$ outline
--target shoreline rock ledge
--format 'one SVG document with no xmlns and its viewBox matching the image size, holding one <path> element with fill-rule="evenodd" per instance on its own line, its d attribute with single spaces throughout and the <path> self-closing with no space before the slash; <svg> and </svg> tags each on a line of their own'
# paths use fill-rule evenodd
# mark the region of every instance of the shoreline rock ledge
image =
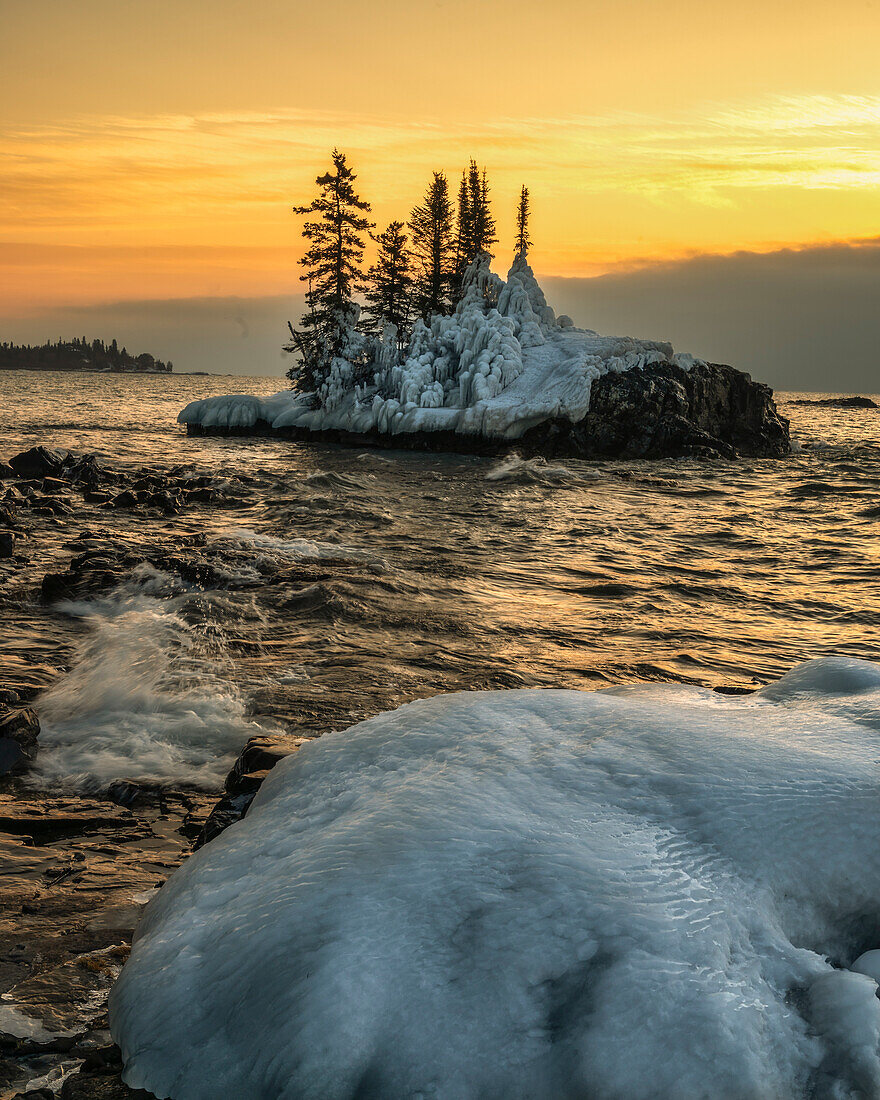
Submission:
<svg viewBox="0 0 880 1100">
<path fill-rule="evenodd" d="M 348 337 L 350 359 L 334 358 L 315 393 L 286 391 L 264 398 L 247 395 L 217 396 L 190 403 L 177 417 L 191 435 L 258 435 L 356 446 L 495 455 L 513 450 L 526 457 L 604 459 L 780 457 L 791 452 L 788 421 L 778 414 L 771 389 L 738 370 L 675 352 L 671 344 L 628 337 L 604 337 L 591 330 L 575 328 L 569 317 L 555 317 L 523 255 L 516 259 L 506 282 L 490 271 L 486 254 L 469 269 L 463 297 L 453 315 L 416 321 L 404 354 L 398 353 L 396 328 L 388 325 L 380 338 L 368 338 L 353 330 Z"/>
</svg>

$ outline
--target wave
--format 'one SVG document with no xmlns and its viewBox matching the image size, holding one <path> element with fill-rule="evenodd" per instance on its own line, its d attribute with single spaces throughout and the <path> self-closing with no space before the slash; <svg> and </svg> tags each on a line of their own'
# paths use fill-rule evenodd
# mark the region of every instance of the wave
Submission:
<svg viewBox="0 0 880 1100">
<path fill-rule="evenodd" d="M 487 481 L 509 481 L 520 484 L 563 485 L 573 486 L 587 482 L 598 480 L 599 475 L 591 471 L 578 471 L 562 465 L 551 465 L 541 458 L 523 459 L 515 453 L 504 458 L 484 474 Z"/>
<path fill-rule="evenodd" d="M 210 789 L 219 787 L 233 757 L 249 737 L 265 731 L 245 714 L 244 704 L 233 684 L 224 675 L 225 653 L 216 638 L 210 650 L 205 635 L 195 631 L 184 615 L 187 596 L 167 596 L 177 585 L 173 579 L 154 570 L 143 573 L 108 597 L 59 605 L 60 611 L 83 620 L 90 630 L 79 646 L 71 671 L 42 696 L 38 709 L 42 727 L 38 760 L 29 782 L 42 787 L 72 786 L 85 791 L 99 791 L 120 777 L 153 784 L 173 783 Z"/>
</svg>

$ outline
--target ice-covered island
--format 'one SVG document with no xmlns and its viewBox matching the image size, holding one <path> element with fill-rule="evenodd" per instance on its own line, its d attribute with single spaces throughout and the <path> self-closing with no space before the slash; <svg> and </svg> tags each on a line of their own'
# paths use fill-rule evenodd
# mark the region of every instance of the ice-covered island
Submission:
<svg viewBox="0 0 880 1100">
<path fill-rule="evenodd" d="M 365 274 L 362 268 L 370 207 L 354 190 L 355 174 L 340 151 L 332 151 L 332 170 L 317 177 L 318 194 L 308 206 L 293 207 L 296 214 L 307 217 L 302 232 L 307 244 L 300 279 L 307 284 L 306 311 L 285 350 L 298 358 L 289 373 L 294 389 L 268 398 L 233 394 L 190 403 L 178 416 L 191 433 L 272 433 L 295 438 L 400 448 L 496 453 L 514 447 L 527 454 L 585 457 L 776 456 L 789 452 L 788 423 L 778 416 L 770 390 L 741 372 L 676 353 L 669 343 L 599 335 L 553 313 L 529 265 L 530 192 L 523 186 L 517 207 L 514 258 L 506 282 L 490 269 L 497 236 L 486 172 L 473 159 L 462 174 L 455 212 L 445 174 L 437 170 L 406 224 L 396 220 L 372 239 L 377 246 L 375 262 Z"/>
<path fill-rule="evenodd" d="M 213 397 L 188 404 L 178 417 L 192 434 L 276 434 L 286 437 L 398 448 L 494 453 L 515 447 L 522 454 L 581 457 L 780 456 L 790 450 L 787 422 L 777 414 L 771 390 L 738 370 L 675 353 L 671 344 L 626 337 L 606 337 L 575 327 L 569 317 L 554 315 L 525 257 L 518 255 L 505 281 L 491 271 L 485 252 L 467 269 L 463 295 L 452 314 L 415 322 L 407 347 L 399 352 L 396 328 L 389 325 L 374 343 L 368 376 L 351 362 L 364 353 L 365 338 L 352 328 L 349 341 L 351 358 L 338 356 L 318 394 L 284 391 L 267 398 L 243 395 Z"/>
</svg>

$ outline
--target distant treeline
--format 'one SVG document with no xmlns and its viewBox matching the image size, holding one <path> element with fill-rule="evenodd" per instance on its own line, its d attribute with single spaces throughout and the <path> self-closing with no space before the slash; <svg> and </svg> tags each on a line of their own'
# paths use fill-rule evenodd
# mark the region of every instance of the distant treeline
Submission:
<svg viewBox="0 0 880 1100">
<path fill-rule="evenodd" d="M 83 337 L 68 341 L 48 342 L 40 346 L 20 345 L 4 342 L 0 344 L 0 369 L 35 369 L 39 370 L 170 373 L 173 367 L 171 362 L 162 362 L 146 352 L 136 356 L 130 354 L 125 347 L 119 348 L 115 339 L 108 345 L 102 340 L 88 341 Z"/>
</svg>

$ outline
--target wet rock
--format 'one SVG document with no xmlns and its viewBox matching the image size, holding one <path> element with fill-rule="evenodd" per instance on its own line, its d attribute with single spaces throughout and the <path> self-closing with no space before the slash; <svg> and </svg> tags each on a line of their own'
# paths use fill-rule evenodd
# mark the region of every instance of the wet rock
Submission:
<svg viewBox="0 0 880 1100">
<path fill-rule="evenodd" d="M 7 527 L 17 527 L 18 525 L 16 509 L 11 501 L 0 504 L 0 526 Z"/>
<path fill-rule="evenodd" d="M 0 794 L 0 832 L 17 836 L 26 835 L 44 842 L 67 836 L 81 836 L 101 831 L 131 825 L 134 820 L 129 810 L 115 808 L 107 802 L 85 798 L 39 798 L 23 799 Z"/>
<path fill-rule="evenodd" d="M 125 573 L 111 565 L 105 567 L 96 563 L 83 566 L 72 566 L 64 572 L 46 574 L 41 583 L 41 598 L 43 602 L 50 603 L 58 600 L 78 598 L 106 590 L 121 582 Z"/>
<path fill-rule="evenodd" d="M 103 490 L 86 489 L 83 493 L 84 500 L 89 503 L 96 503 L 103 504 L 111 499 L 111 493 Z"/>
<path fill-rule="evenodd" d="M 7 462 L 0 461 L 0 480 L 5 480 L 10 479 L 16 476 L 14 469 Z"/>
<path fill-rule="evenodd" d="M 35 497 L 32 501 L 32 511 L 38 514 L 64 515 L 73 514 L 74 509 L 66 502 L 55 497 L 47 496 Z"/>
<path fill-rule="evenodd" d="M 87 454 L 77 457 L 69 456 L 69 460 L 64 466 L 64 476 L 69 480 L 77 484 L 93 487 L 110 476 L 108 472 L 94 455 Z"/>
<path fill-rule="evenodd" d="M 35 712 L 29 708 L 19 708 L 0 715 L 0 775 L 21 772 L 35 758 L 37 751 L 37 741 L 40 730 L 40 724 Z"/>
<path fill-rule="evenodd" d="M 164 490 L 151 494 L 147 502 L 148 506 L 159 508 L 167 515 L 175 514 L 180 511 L 181 501 L 179 497 L 172 496 L 168 491 Z"/>
<path fill-rule="evenodd" d="M 60 1100 L 154 1100 L 153 1094 L 142 1090 L 131 1089 L 121 1079 L 123 1067 L 121 1052 L 114 1044 L 89 1053 L 78 1070 L 66 1078 L 59 1094 Z"/>
<path fill-rule="evenodd" d="M 217 490 L 209 488 L 197 488 L 192 490 L 188 490 L 186 495 L 189 502 L 211 502 L 216 501 L 220 494 Z"/>
<path fill-rule="evenodd" d="M 290 735 L 267 736 L 263 735 L 249 740 L 237 759 L 225 782 L 226 794 L 213 808 L 194 844 L 196 850 L 213 839 L 232 824 L 244 817 L 254 797 L 271 769 L 280 761 L 298 750 L 309 738 Z"/>
<path fill-rule="evenodd" d="M 244 817 L 255 795 L 256 791 L 232 795 L 226 795 L 215 805 L 198 835 L 193 845 L 195 851 L 212 840 L 232 824 Z"/>
<path fill-rule="evenodd" d="M 559 420 L 533 428 L 520 442 L 524 451 L 562 457 L 674 458 L 681 457 L 729 458 L 739 455 L 778 457 L 790 452 L 788 422 L 778 415 L 769 387 L 753 382 L 748 374 L 718 364 L 695 365 L 689 370 L 667 363 L 606 375 L 594 381 L 587 417 L 576 423 Z"/>
<path fill-rule="evenodd" d="M 254 786 L 253 779 L 255 775 L 263 777 L 281 760 L 297 751 L 309 738 L 291 735 L 271 736 L 252 737 L 247 743 L 236 760 L 225 782 L 225 788 L 228 794 L 242 793 L 257 789 L 259 785 Z"/>
<path fill-rule="evenodd" d="M 66 452 L 56 452 L 41 445 L 15 455 L 8 464 L 19 478 L 34 478 L 55 477 L 60 473 L 68 456 Z"/>
<path fill-rule="evenodd" d="M 128 808 L 145 800 L 145 792 L 139 784 L 133 781 L 121 779 L 114 782 L 106 789 L 107 797 L 115 804 Z"/>
<path fill-rule="evenodd" d="M 198 558 L 165 557 L 158 555 L 151 559 L 157 568 L 176 574 L 189 583 L 205 588 L 220 586 L 222 579 L 216 568 L 210 563 Z"/>
<path fill-rule="evenodd" d="M 108 504 L 114 508 L 120 509 L 135 508 L 139 503 L 138 496 L 133 492 L 129 490 L 124 490 L 111 498 Z"/>
<path fill-rule="evenodd" d="M 67 491 L 70 487 L 68 482 L 60 478 L 51 477 L 47 477 L 42 480 L 40 488 L 43 493 L 49 494 Z"/>
<path fill-rule="evenodd" d="M 16 536 L 11 530 L 0 530 L 0 559 L 13 557 L 16 546 Z"/>
</svg>

